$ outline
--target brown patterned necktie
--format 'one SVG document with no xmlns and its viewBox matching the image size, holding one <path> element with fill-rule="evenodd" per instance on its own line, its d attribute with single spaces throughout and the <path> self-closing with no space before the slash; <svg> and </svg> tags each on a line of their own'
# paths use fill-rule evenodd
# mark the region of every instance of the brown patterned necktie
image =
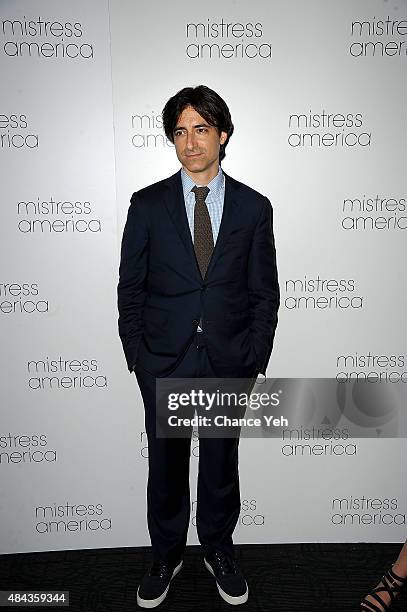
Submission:
<svg viewBox="0 0 407 612">
<path fill-rule="evenodd" d="M 210 217 L 205 200 L 210 190 L 207 186 L 200 187 L 194 186 L 192 190 L 195 194 L 194 225 L 194 247 L 199 267 L 201 272 L 202 278 L 204 278 L 214 249 L 214 244 L 212 228 Z"/>
</svg>

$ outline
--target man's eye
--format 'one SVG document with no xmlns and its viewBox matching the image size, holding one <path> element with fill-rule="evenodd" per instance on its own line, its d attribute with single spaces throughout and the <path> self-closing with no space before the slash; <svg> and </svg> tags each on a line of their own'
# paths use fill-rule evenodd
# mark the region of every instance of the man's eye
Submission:
<svg viewBox="0 0 407 612">
<path fill-rule="evenodd" d="M 180 130 L 178 130 L 173 133 L 175 134 L 173 135 L 178 136 L 182 134 L 182 131 Z"/>
<path fill-rule="evenodd" d="M 206 133 L 207 132 L 207 128 L 198 128 L 198 132 L 202 133 Z"/>
</svg>

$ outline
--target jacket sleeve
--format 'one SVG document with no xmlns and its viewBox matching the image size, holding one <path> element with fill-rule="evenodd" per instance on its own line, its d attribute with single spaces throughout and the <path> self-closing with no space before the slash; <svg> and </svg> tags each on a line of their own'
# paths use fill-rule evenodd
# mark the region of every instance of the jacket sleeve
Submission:
<svg viewBox="0 0 407 612">
<path fill-rule="evenodd" d="M 280 295 L 276 262 L 275 246 L 273 232 L 273 210 L 269 200 L 264 197 L 264 205 L 255 229 L 249 257 L 248 268 L 249 300 L 252 320 L 250 328 L 253 336 L 254 348 L 256 353 L 259 372 L 265 375 L 272 349 L 278 318 L 277 314 L 280 302 Z"/>
<path fill-rule="evenodd" d="M 117 290 L 119 316 L 118 321 L 119 334 L 123 347 L 129 371 L 132 371 L 136 362 L 139 347 L 143 332 L 143 320 L 142 316 L 144 304 L 147 293 L 147 278 L 149 245 L 148 224 L 142 210 L 141 203 L 136 192 L 131 198 L 121 244 L 121 253 L 119 271 L 119 280 Z"/>
</svg>

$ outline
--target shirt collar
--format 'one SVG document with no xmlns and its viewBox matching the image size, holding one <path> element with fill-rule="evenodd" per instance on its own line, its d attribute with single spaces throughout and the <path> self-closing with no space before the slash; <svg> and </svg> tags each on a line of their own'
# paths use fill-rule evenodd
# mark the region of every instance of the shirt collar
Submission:
<svg viewBox="0 0 407 612">
<path fill-rule="evenodd" d="M 217 175 L 209 182 L 207 186 L 210 190 L 207 197 L 206 201 L 210 200 L 212 194 L 215 194 L 220 191 L 223 185 L 224 179 L 224 175 L 220 165 L 219 166 Z M 181 176 L 184 198 L 185 200 L 191 191 L 191 190 L 195 185 L 202 186 L 195 183 L 191 177 L 186 173 L 183 167 L 181 167 Z"/>
</svg>

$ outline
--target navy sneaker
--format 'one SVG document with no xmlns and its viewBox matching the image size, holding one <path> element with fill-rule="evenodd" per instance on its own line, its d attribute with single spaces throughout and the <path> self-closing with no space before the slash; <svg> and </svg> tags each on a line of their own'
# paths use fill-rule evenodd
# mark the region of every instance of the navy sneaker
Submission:
<svg viewBox="0 0 407 612">
<path fill-rule="evenodd" d="M 181 560 L 175 567 L 163 561 L 154 561 L 148 572 L 144 576 L 137 590 L 137 602 L 140 607 L 145 608 L 154 608 L 163 602 L 168 593 L 171 581 L 181 569 L 183 561 Z"/>
<path fill-rule="evenodd" d="M 216 551 L 204 557 L 205 566 L 216 579 L 217 586 L 219 593 L 223 600 L 232 605 L 237 605 L 245 603 L 248 599 L 248 586 L 235 560 L 221 551 Z"/>
</svg>

